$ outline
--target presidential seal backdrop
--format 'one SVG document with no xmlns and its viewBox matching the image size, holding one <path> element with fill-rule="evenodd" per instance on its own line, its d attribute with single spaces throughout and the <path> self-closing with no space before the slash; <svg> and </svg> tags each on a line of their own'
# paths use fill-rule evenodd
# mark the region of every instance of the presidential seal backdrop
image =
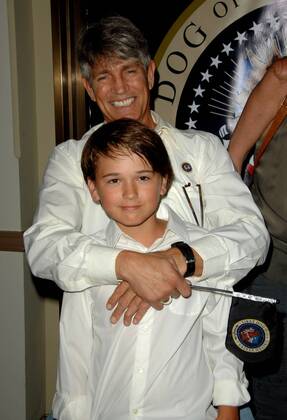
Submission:
<svg viewBox="0 0 287 420">
<path fill-rule="evenodd" d="M 207 0 L 195 0 L 190 4 L 173 24 L 160 46 L 155 57 L 159 73 L 159 82 L 157 96 L 155 100 L 155 109 L 161 116 L 180 129 L 196 129 L 209 131 L 217 135 L 226 146 L 247 99 L 251 91 L 275 57 L 287 56 L 287 0 L 227 0 L 223 1 Z"/>
</svg>

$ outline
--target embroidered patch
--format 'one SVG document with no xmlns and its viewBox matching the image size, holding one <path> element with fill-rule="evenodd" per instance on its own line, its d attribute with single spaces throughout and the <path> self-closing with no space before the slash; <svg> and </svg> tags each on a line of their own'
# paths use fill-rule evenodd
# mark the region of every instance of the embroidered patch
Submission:
<svg viewBox="0 0 287 420">
<path fill-rule="evenodd" d="M 257 353 L 261 352 L 266 349 L 270 342 L 270 332 L 266 324 L 261 321 L 254 319 L 244 319 L 235 323 L 232 329 L 232 337 L 236 345 L 242 350 L 251 353 Z"/>
</svg>

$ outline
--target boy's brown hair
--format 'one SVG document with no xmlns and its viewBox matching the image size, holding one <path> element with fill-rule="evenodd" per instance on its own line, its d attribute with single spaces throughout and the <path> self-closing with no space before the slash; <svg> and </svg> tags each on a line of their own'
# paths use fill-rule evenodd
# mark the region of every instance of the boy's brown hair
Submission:
<svg viewBox="0 0 287 420">
<path fill-rule="evenodd" d="M 159 135 L 153 130 L 147 127 L 138 121 L 130 119 L 121 119 L 115 121 L 103 124 L 100 128 L 93 132 L 87 141 L 82 152 L 81 166 L 84 178 L 87 184 L 88 179 L 95 180 L 95 174 L 97 161 L 100 156 L 105 156 L 115 158 L 118 156 L 135 153 L 151 165 L 152 169 L 163 177 L 167 177 L 167 192 L 173 180 L 173 172 L 169 158 L 165 147 Z"/>
</svg>

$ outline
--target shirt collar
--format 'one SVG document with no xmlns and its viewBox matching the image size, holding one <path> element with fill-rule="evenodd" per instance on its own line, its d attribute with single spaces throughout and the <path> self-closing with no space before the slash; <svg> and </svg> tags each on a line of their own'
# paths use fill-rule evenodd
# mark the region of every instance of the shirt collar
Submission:
<svg viewBox="0 0 287 420">
<path fill-rule="evenodd" d="M 152 118 L 155 124 L 156 124 L 155 130 L 160 136 L 164 130 L 170 128 L 170 125 L 159 116 L 160 115 L 153 111 L 151 111 Z"/>
<path fill-rule="evenodd" d="M 124 235 L 124 234 L 118 226 L 113 220 L 110 220 L 106 228 L 105 233 L 107 244 L 110 247 L 115 248 L 121 236 Z"/>
<path fill-rule="evenodd" d="M 166 203 L 161 202 L 161 204 L 157 213 L 157 216 L 162 219 L 168 220 L 167 229 L 166 227 L 166 232 L 171 231 L 181 238 L 182 240 L 187 241 L 188 241 L 188 235 L 186 227 L 186 222 L 181 219 Z"/>
<path fill-rule="evenodd" d="M 188 235 L 185 223 L 180 218 L 167 204 L 161 202 L 157 215 L 160 219 L 168 220 L 166 231 L 164 237 L 167 232 L 171 231 L 184 241 L 188 241 Z M 115 248 L 121 237 L 125 237 L 128 239 L 127 235 L 125 235 L 114 221 L 110 220 L 105 230 L 106 241 L 108 246 Z"/>
</svg>

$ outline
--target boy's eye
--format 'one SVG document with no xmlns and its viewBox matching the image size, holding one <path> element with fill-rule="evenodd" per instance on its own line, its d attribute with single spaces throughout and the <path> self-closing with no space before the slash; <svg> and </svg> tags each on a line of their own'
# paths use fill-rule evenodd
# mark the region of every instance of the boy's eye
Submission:
<svg viewBox="0 0 287 420">
<path fill-rule="evenodd" d="M 140 181 L 146 181 L 150 180 L 150 177 L 145 175 L 143 175 L 139 177 Z"/>
<path fill-rule="evenodd" d="M 114 179 L 109 179 L 108 182 L 110 184 L 115 184 L 119 182 L 119 179 L 117 178 L 112 178 Z"/>
</svg>

